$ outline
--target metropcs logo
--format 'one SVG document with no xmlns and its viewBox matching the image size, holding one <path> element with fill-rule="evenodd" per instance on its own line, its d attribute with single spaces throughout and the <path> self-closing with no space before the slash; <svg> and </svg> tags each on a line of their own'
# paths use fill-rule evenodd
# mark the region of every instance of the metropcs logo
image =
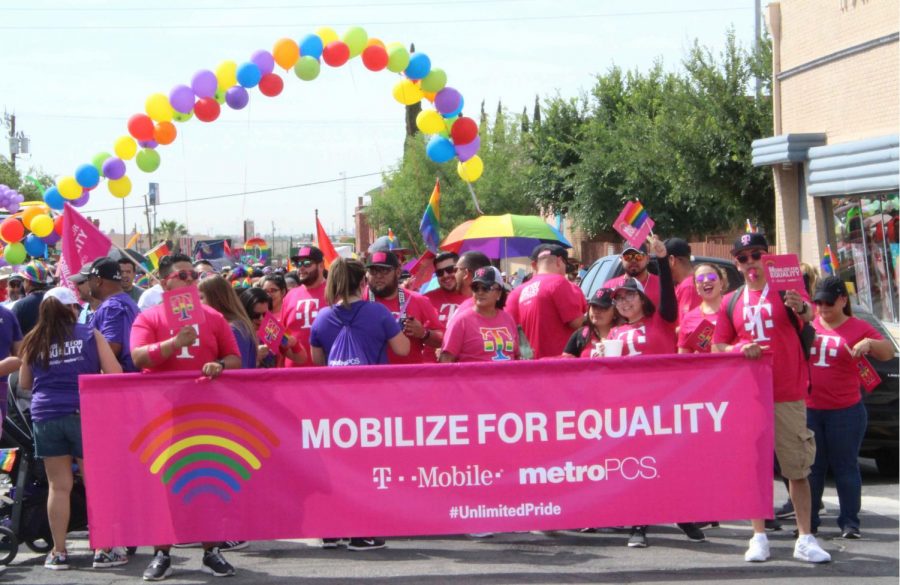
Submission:
<svg viewBox="0 0 900 585">
<path fill-rule="evenodd" d="M 161 476 L 161 481 L 186 504 L 201 494 L 212 494 L 226 502 L 230 501 L 233 493 L 240 492 L 242 481 L 250 480 L 251 470 L 259 470 L 262 465 L 260 458 L 269 458 L 272 448 L 280 444 L 278 437 L 257 419 L 235 408 L 226 405 L 198 403 L 175 408 L 157 417 L 142 428 L 129 445 L 129 451 L 139 454 L 141 462 L 149 465 L 150 473 Z"/>
<path fill-rule="evenodd" d="M 524 485 L 572 483 L 579 483 L 587 481 L 596 482 L 618 479 L 629 481 L 633 481 L 642 479 L 649 480 L 657 477 L 656 460 L 651 455 L 642 457 L 608 458 L 601 463 L 577 465 L 570 461 L 565 462 L 564 466 L 519 468 L 519 484 Z"/>
</svg>

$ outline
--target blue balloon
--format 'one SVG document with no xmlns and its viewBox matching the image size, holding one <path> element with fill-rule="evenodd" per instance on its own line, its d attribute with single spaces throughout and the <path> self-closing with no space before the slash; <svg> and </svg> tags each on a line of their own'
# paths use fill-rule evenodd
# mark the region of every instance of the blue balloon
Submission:
<svg viewBox="0 0 900 585">
<path fill-rule="evenodd" d="M 318 59 L 320 59 L 323 49 L 322 39 L 318 35 L 310 34 L 301 39 L 299 44 L 300 54 L 302 56 L 309 56 Z"/>
<path fill-rule="evenodd" d="M 86 189 L 91 189 L 97 186 L 101 177 L 96 167 L 91 164 L 83 164 L 76 169 L 75 178 L 80 186 Z"/>
<path fill-rule="evenodd" d="M 236 75 L 237 82 L 242 86 L 246 88 L 252 88 L 258 85 L 262 75 L 259 67 L 254 63 L 248 62 L 242 64 L 237 68 Z"/>
<path fill-rule="evenodd" d="M 423 53 L 414 53 L 411 57 L 408 65 L 404 72 L 407 78 L 413 80 L 417 80 L 422 79 L 430 73 L 431 69 L 431 62 L 429 57 Z"/>
<path fill-rule="evenodd" d="M 34 234 L 29 234 L 24 241 L 24 246 L 27 253 L 31 256 L 36 258 L 39 257 L 46 257 L 47 246 L 39 237 Z"/>
<path fill-rule="evenodd" d="M 62 210 L 64 207 L 65 200 L 59 192 L 56 186 L 52 186 L 44 192 L 44 201 L 51 209 L 58 210 Z"/>
<path fill-rule="evenodd" d="M 439 135 L 434 135 L 427 144 L 426 149 L 427 156 L 433 161 L 437 163 L 443 163 L 452 159 L 455 155 L 455 151 L 453 143 L 448 139 Z"/>
</svg>

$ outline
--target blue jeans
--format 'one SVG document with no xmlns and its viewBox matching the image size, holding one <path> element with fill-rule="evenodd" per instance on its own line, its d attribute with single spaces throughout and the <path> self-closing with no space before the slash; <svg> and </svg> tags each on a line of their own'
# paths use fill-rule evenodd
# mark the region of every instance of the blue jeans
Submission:
<svg viewBox="0 0 900 585">
<path fill-rule="evenodd" d="M 861 490 L 862 484 L 858 459 L 860 449 L 867 425 L 867 414 L 864 404 L 860 402 L 848 408 L 829 410 L 807 408 L 807 427 L 815 433 L 816 447 L 816 456 L 809 477 L 812 499 L 812 510 L 811 527 L 816 530 L 820 524 L 819 508 L 823 493 L 827 470 L 831 469 L 839 498 L 840 512 L 837 523 L 841 530 L 852 528 L 859 529 L 859 513 L 861 506 Z"/>
</svg>

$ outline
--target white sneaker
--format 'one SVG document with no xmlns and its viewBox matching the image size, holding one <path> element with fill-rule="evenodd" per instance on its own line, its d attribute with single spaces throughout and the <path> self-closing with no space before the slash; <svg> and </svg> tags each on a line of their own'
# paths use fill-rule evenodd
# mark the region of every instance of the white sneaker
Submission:
<svg viewBox="0 0 900 585">
<path fill-rule="evenodd" d="M 755 534 L 749 541 L 749 545 L 744 557 L 746 562 L 763 562 L 769 559 L 770 555 L 769 544 L 766 535 L 764 534 Z"/>
<path fill-rule="evenodd" d="M 816 539 L 813 535 L 804 535 L 799 537 L 796 542 L 793 555 L 795 559 L 813 563 L 826 563 L 831 561 L 831 556 L 820 547 Z"/>
</svg>

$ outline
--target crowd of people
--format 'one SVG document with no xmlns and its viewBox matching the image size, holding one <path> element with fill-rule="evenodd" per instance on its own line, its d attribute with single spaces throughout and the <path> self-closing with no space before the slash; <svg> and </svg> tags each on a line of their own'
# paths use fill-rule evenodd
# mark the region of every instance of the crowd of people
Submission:
<svg viewBox="0 0 900 585">
<path fill-rule="evenodd" d="M 622 275 L 608 281 L 587 299 L 572 280 L 567 249 L 555 244 L 540 244 L 530 256 L 532 272 L 512 290 L 492 260 L 480 252 L 442 253 L 434 259 L 435 287 L 424 295 L 404 287 L 401 260 L 393 250 L 373 251 L 366 260 L 338 259 L 327 268 L 321 249 L 303 246 L 291 260 L 296 272 L 271 270 L 264 274 L 218 273 L 209 262 L 174 253 L 160 260 L 156 284 L 144 290 L 134 284 L 135 264 L 129 259 L 98 258 L 69 279 L 78 292 L 55 284 L 50 270 L 38 260 L 0 276 L 0 288 L 9 297 L 0 307 L 0 377 L 18 372 L 18 393 L 30 395 L 36 454 L 44 461 L 50 485 L 48 512 L 54 542 L 44 564 L 54 571 L 70 567 L 66 545 L 73 463 L 83 468 L 77 375 L 132 372 L 193 371 L 214 379 L 227 369 L 505 361 L 550 358 L 588 359 L 674 353 L 741 352 L 748 360 L 775 353 L 774 402 L 775 455 L 798 519 L 794 558 L 815 563 L 831 560 L 814 536 L 821 522 L 818 511 L 828 469 L 834 474 L 841 507 L 837 522 L 844 538 L 860 538 L 861 482 L 857 456 L 866 424 L 857 371 L 859 358 L 868 354 L 880 360 L 893 358 L 893 344 L 851 313 L 848 292 L 840 278 L 826 277 L 808 291 L 771 292 L 760 259 L 770 248 L 763 234 L 751 233 L 737 238 L 730 253 L 746 284 L 729 294 L 726 272 L 714 264 L 692 265 L 690 245 L 676 237 L 663 242 L 653 235 L 643 247 L 628 246 L 621 254 Z M 206 320 L 200 325 L 172 331 L 164 315 L 163 292 L 198 286 Z M 235 574 L 221 552 L 244 547 L 246 542 L 204 542 L 201 569 L 217 577 Z M 324 535 L 323 548 L 342 546 L 359 551 L 385 547 L 383 537 Z M 770 557 L 764 519 L 755 519 L 745 561 L 762 562 Z M 171 574 L 170 544 L 159 544 L 142 578 L 149 581 L 163 580 Z M 255 334 L 269 313 L 279 320 L 285 331 L 284 341 L 274 353 Z M 93 567 L 106 569 L 129 562 L 123 548 L 95 550 Z M 678 524 L 691 541 L 705 541 L 700 518 Z M 648 546 L 647 526 L 633 526 L 627 545 L 638 549 Z M 710 343 L 697 343 L 697 329 L 709 327 Z M 648 270 L 655 255 L 658 275 Z"/>
</svg>

